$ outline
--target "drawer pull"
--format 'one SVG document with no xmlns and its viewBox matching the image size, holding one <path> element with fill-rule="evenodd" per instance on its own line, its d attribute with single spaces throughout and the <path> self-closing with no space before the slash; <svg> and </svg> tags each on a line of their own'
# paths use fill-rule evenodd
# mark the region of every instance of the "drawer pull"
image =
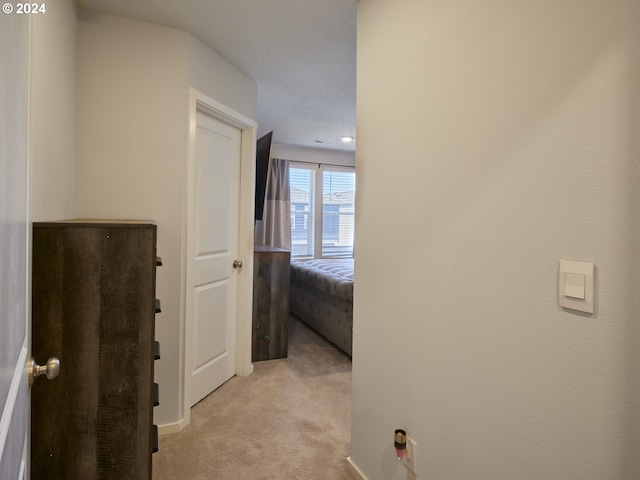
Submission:
<svg viewBox="0 0 640 480">
<path fill-rule="evenodd" d="M 156 453 L 158 450 L 158 429 L 157 425 L 153 424 L 152 437 L 152 453 Z"/>
</svg>

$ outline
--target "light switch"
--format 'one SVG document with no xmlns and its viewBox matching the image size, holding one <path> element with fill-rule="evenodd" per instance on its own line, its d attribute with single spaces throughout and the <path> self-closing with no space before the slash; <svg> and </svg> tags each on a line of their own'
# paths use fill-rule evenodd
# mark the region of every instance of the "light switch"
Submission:
<svg viewBox="0 0 640 480">
<path fill-rule="evenodd" d="M 585 300 L 585 275 L 566 272 L 565 274 L 564 289 L 564 296 Z"/>
<path fill-rule="evenodd" d="M 589 313 L 594 313 L 595 309 L 595 266 L 593 263 L 562 260 L 560 262 L 558 281 L 558 288 L 559 302 L 561 307 Z"/>
</svg>

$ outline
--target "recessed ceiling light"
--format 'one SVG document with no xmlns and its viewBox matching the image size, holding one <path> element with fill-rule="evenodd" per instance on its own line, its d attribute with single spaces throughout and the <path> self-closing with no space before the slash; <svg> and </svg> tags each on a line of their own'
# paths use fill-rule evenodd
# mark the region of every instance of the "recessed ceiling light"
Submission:
<svg viewBox="0 0 640 480">
<path fill-rule="evenodd" d="M 353 141 L 353 137 L 349 136 L 345 136 L 341 137 L 342 142 L 347 143 L 349 143 Z"/>
</svg>

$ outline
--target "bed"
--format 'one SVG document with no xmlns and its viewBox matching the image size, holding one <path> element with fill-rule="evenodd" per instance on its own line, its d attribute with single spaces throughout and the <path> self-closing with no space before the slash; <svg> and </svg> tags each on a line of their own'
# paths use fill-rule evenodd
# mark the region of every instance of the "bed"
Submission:
<svg viewBox="0 0 640 480">
<path fill-rule="evenodd" d="M 316 259 L 305 261 L 292 260 L 290 271 L 290 312 L 350 356 L 352 355 L 353 299 L 353 259 Z"/>
</svg>

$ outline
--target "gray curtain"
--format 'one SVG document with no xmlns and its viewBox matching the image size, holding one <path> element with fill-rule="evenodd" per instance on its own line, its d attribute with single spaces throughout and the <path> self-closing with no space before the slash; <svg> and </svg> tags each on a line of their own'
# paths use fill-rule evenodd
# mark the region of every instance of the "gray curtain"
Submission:
<svg viewBox="0 0 640 480">
<path fill-rule="evenodd" d="M 289 166 L 289 160 L 272 158 L 269 163 L 265 196 L 263 220 L 256 223 L 255 230 L 255 245 L 267 245 L 291 251 L 291 224 Z"/>
</svg>

